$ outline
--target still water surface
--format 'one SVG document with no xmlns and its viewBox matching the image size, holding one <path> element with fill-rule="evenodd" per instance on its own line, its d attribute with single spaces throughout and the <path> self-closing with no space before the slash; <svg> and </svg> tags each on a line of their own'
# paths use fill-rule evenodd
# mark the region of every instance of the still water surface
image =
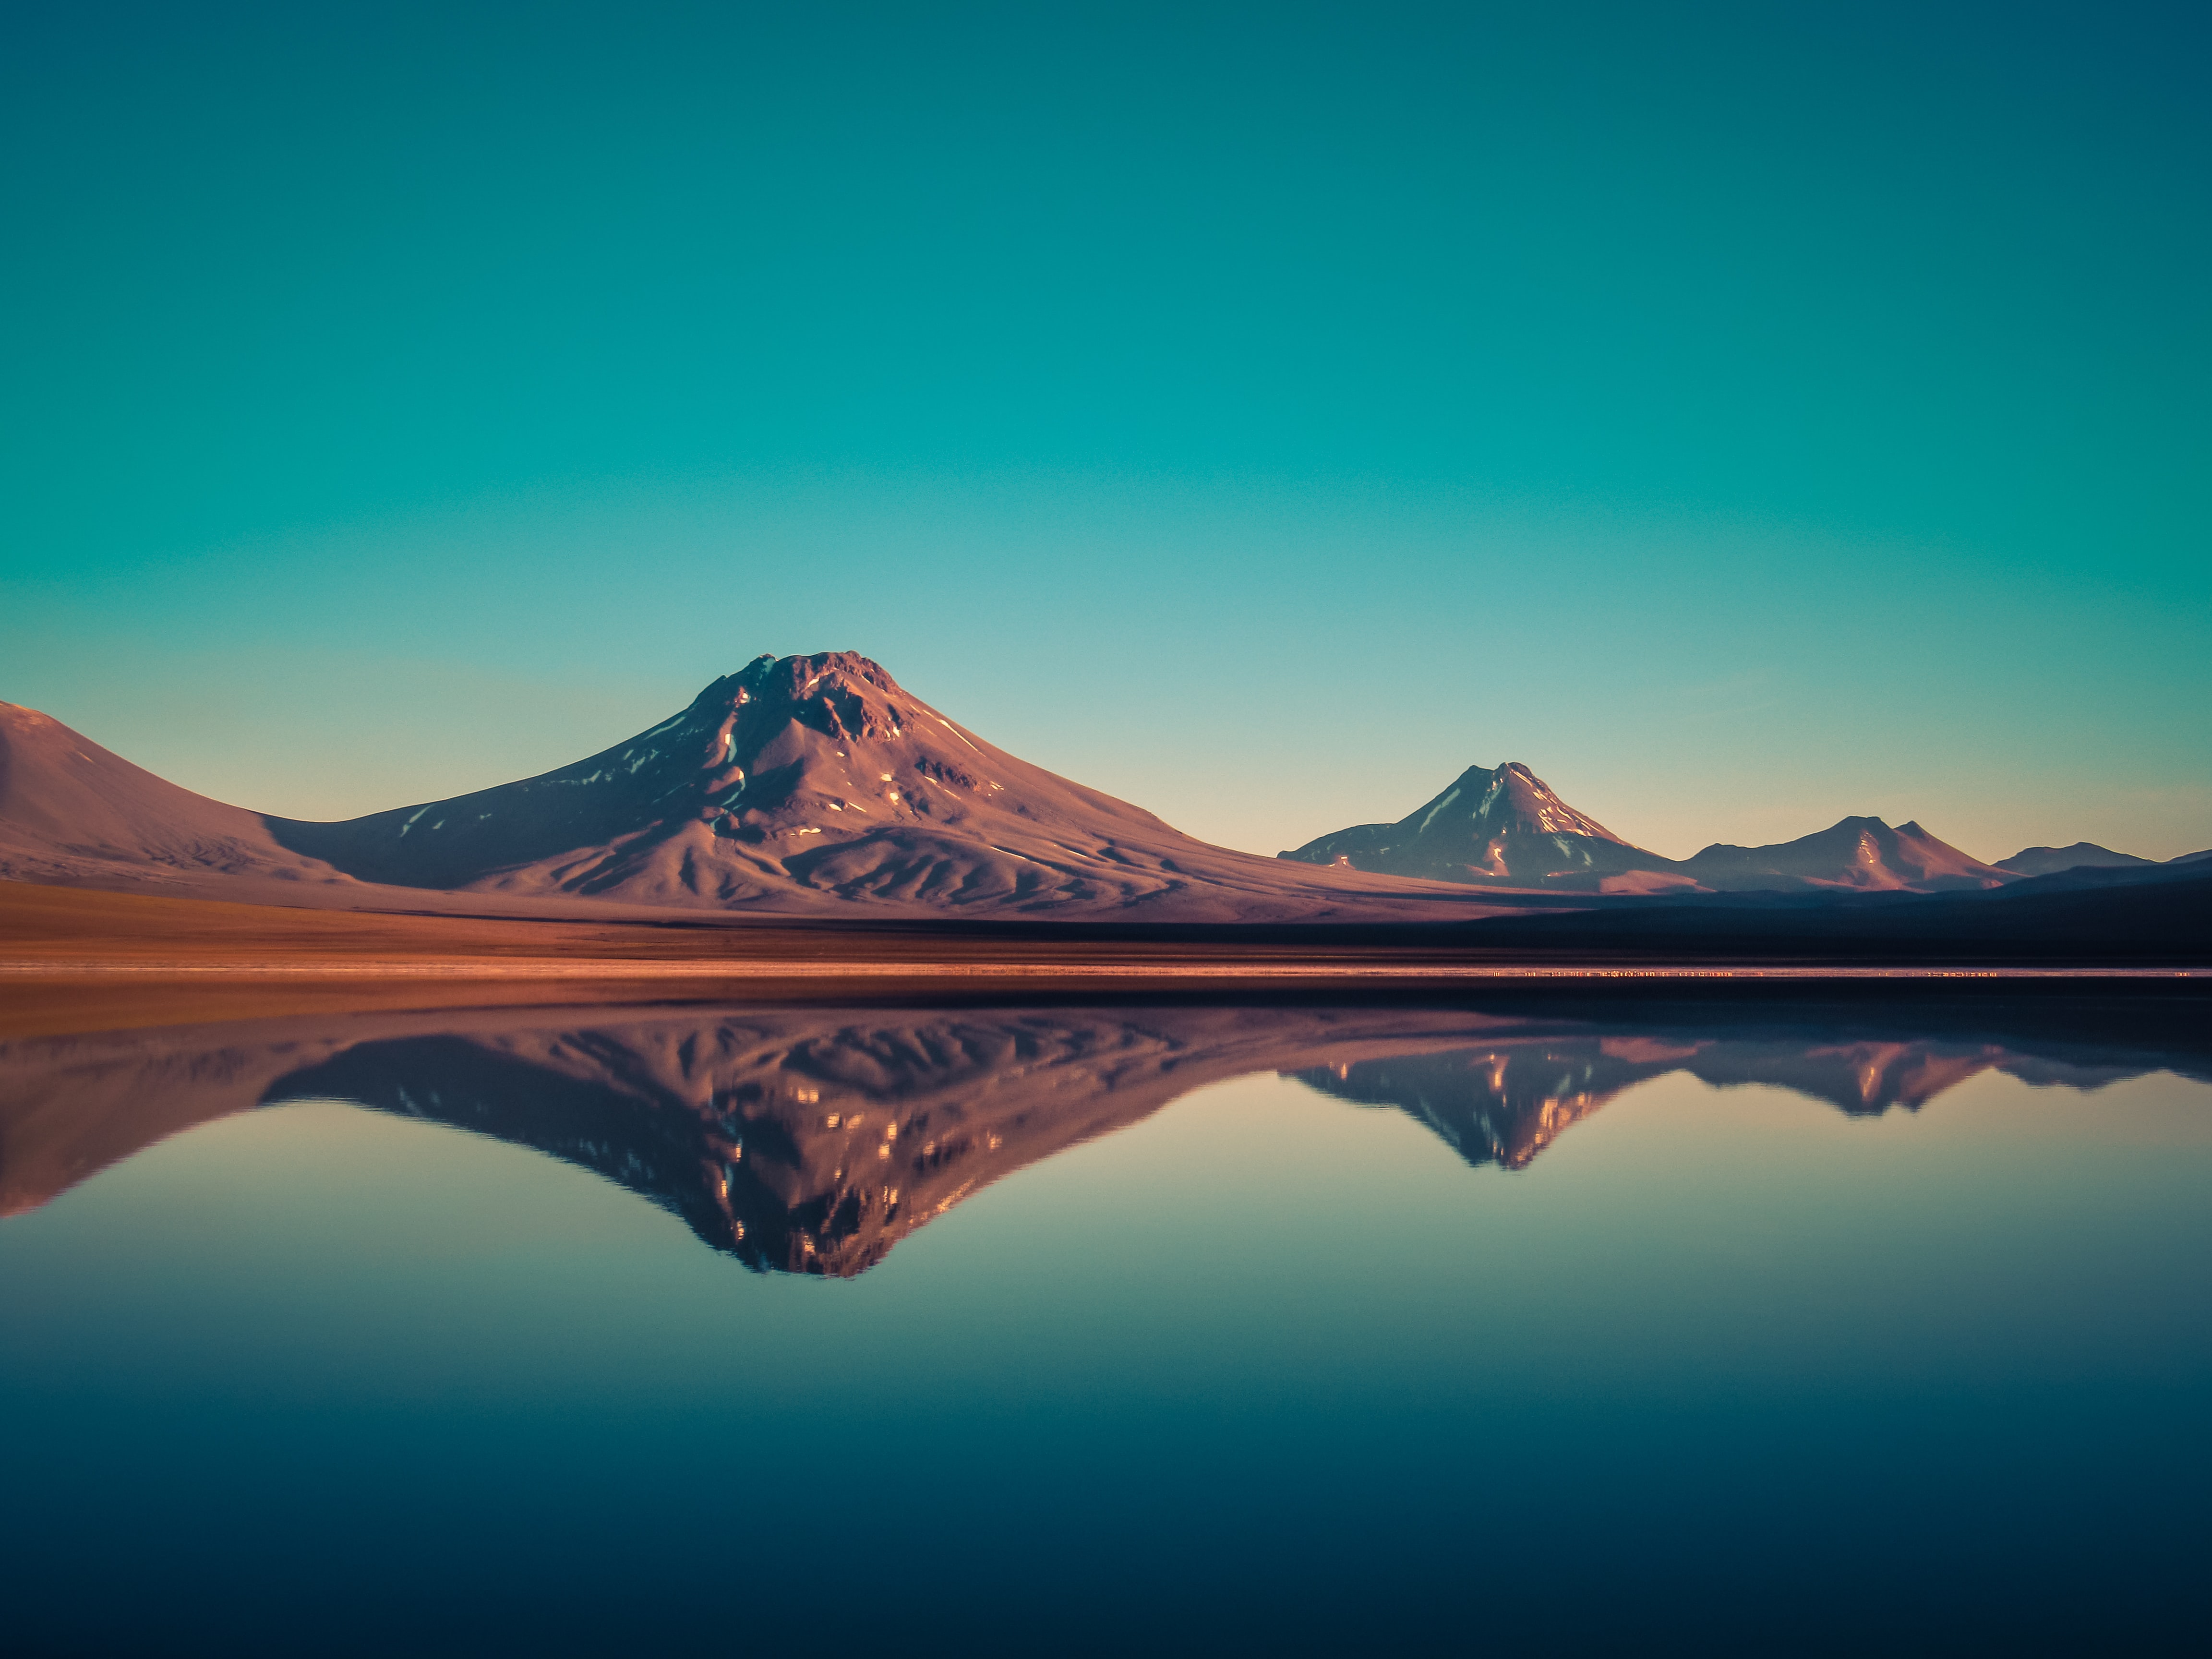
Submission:
<svg viewBox="0 0 2212 1659">
<path fill-rule="evenodd" d="M 989 1652 L 1648 1650 L 2188 1650 L 2201 1635 L 2212 1349 L 2212 1061 L 2194 1004 L 2107 1007 L 2034 1005 L 501 1011 L 289 1021 L 0 1043 L 0 1574 L 11 1653 Z"/>
</svg>

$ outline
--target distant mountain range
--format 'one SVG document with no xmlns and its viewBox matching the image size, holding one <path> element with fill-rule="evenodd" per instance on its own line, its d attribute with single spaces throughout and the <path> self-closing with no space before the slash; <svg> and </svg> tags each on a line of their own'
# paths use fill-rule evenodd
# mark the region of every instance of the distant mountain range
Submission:
<svg viewBox="0 0 2212 1659">
<path fill-rule="evenodd" d="M 289 820 L 213 802 L 143 770 L 39 712 L 0 703 L 0 878 L 355 908 L 396 908 L 438 893 L 509 911 L 617 905 L 804 914 L 1007 915 L 1180 922 L 1460 920 L 1556 906 L 1571 895 L 1977 890 L 2075 865 L 2148 865 L 2100 848 L 2033 848 L 1986 866 L 1919 828 L 1858 817 L 1778 847 L 1714 846 L 1680 861 L 1638 848 L 1565 803 L 1523 764 L 1471 769 L 1407 818 L 1345 830 L 1270 860 L 1197 842 L 1139 808 L 1009 756 L 906 691 L 873 660 L 842 652 L 757 660 L 706 687 L 689 707 L 624 743 L 541 776 L 335 823 Z"/>
<path fill-rule="evenodd" d="M 2154 866 L 2160 862 L 2112 850 L 2082 841 L 2065 848 L 2033 847 L 1998 862 L 1996 867 L 2023 876 L 2033 877 L 2079 868 L 2139 868 Z M 2175 866 L 2212 860 L 2212 849 L 2179 856 L 2166 863 Z"/>
<path fill-rule="evenodd" d="M 1395 823 L 1355 825 L 1278 854 L 1286 860 L 1501 889 L 1546 889 L 1617 894 L 1818 891 L 1930 893 L 1990 889 L 2018 878 L 2081 866 L 2149 866 L 2155 862 L 2081 842 L 2069 848 L 2033 848 L 1994 865 L 1983 863 L 1911 823 L 1893 828 L 1878 817 L 1847 817 L 1827 829 L 1788 842 L 1752 848 L 1716 843 L 1680 861 L 1636 847 L 1570 805 L 1522 763 L 1509 763 L 1494 769 L 1471 767 L 1438 795 Z M 2209 851 L 2172 861 L 2181 865 L 2212 857 Z"/>
</svg>

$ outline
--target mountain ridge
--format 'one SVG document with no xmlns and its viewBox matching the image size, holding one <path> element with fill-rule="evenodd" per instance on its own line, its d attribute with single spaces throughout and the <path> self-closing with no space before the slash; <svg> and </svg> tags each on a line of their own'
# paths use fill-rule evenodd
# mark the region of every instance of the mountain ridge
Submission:
<svg viewBox="0 0 2212 1659">
<path fill-rule="evenodd" d="M 195 795 L 106 751 L 47 716 L 11 706 L 0 726 L 0 877 L 220 894 L 244 882 L 295 903 L 394 908 L 455 893 L 532 909 L 607 902 L 654 909 L 836 915 L 872 909 L 919 915 L 1130 916 L 1169 922 L 1478 916 L 1500 910 L 1461 888 L 1346 871 L 1285 872 L 1278 861 L 1199 842 L 1137 807 L 1009 756 L 902 689 L 878 664 L 852 652 L 757 659 L 713 682 L 677 714 L 573 765 L 486 789 L 325 824 L 251 812 Z"/>
<path fill-rule="evenodd" d="M 1998 860 L 1996 867 L 2031 877 L 2086 868 L 2136 868 L 2179 866 L 2212 859 L 2212 849 L 2181 854 L 2163 861 L 2119 852 L 2084 841 L 2063 848 L 2042 846 L 2028 848 L 2008 859 Z"/>
<path fill-rule="evenodd" d="M 362 908 L 469 902 L 502 914 L 575 913 L 575 906 L 820 915 L 1006 915 L 1194 922 L 1454 919 L 1513 913 L 1548 902 L 1730 894 L 1968 891 L 2072 868 L 2143 868 L 2154 863 L 2082 842 L 1986 865 L 1912 823 L 1853 816 L 1796 840 L 1753 848 L 1716 842 L 1680 860 L 1642 849 L 1567 802 L 1522 762 L 1471 767 L 1403 819 L 1351 826 L 1268 859 L 1198 842 L 1140 808 L 1008 755 L 903 689 L 878 662 L 850 651 L 756 659 L 712 682 L 673 716 L 564 768 L 479 790 L 325 823 L 258 813 L 203 798 L 137 767 L 40 712 L 0 702 L 0 877 Z"/>
<path fill-rule="evenodd" d="M 1750 848 L 1716 842 L 1680 861 L 1636 847 L 1566 803 L 1522 763 L 1469 768 L 1446 790 L 1395 823 L 1352 826 L 1278 854 L 1283 860 L 1468 884 L 1637 895 L 1834 890 L 1929 892 L 1996 887 L 2014 878 L 2014 872 L 1984 864 L 1934 836 L 1915 822 L 1893 828 L 1876 817 L 1852 817 L 1792 842 Z"/>
</svg>

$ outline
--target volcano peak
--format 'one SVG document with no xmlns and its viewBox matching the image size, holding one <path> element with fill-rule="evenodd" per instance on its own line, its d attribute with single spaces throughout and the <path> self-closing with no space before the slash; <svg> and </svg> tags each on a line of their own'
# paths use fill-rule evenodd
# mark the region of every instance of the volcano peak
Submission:
<svg viewBox="0 0 2212 1659">
<path fill-rule="evenodd" d="M 882 664 L 854 651 L 762 656 L 707 684 L 681 712 L 622 744 L 560 770 L 459 797 L 329 825 L 271 821 L 277 840 L 358 878 L 398 886 L 612 898 L 637 903 L 823 911 L 858 900 L 929 911 L 1113 912 L 1133 905 L 1206 921 L 1331 914 L 1362 885 L 1357 878 L 1285 877 L 1276 862 L 1195 842 L 1144 811 L 1006 754 L 905 690 Z M 1368 884 L 1429 911 L 1441 897 L 1385 882 Z"/>
<path fill-rule="evenodd" d="M 1523 763 L 1508 762 L 1493 768 L 1470 766 L 1444 792 L 1395 823 L 1357 825 L 1279 855 L 1285 859 L 1433 879 L 1507 884 L 1518 886 L 1569 884 L 1588 887 L 1654 861 L 1595 820 L 1569 805 Z"/>
</svg>

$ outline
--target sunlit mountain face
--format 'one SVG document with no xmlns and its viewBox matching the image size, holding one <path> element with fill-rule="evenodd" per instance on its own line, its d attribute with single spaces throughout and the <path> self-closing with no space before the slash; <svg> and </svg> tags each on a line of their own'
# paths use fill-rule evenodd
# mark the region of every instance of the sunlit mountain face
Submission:
<svg viewBox="0 0 2212 1659">
<path fill-rule="evenodd" d="M 1931 1022 L 1927 1012 L 1672 1011 L 1662 1018 L 1528 1006 L 1503 1012 L 1409 1008 L 1240 1007 L 516 1011 L 354 1016 L 0 1043 L 0 1213 L 25 1211 L 165 1136 L 258 1105 L 335 1098 L 525 1145 L 599 1174 L 681 1218 L 702 1241 L 758 1271 L 851 1277 L 877 1264 L 905 1237 L 988 1185 L 1067 1148 L 1136 1122 L 1192 1090 L 1245 1074 L 1279 1073 L 1334 1098 L 1407 1112 L 1473 1164 L 1524 1170 L 1559 1137 L 1637 1085 L 1679 1071 L 1717 1086 L 1764 1084 L 1857 1115 L 1917 1109 L 1983 1072 L 2087 1088 L 2163 1066 L 2212 1079 L 2212 1047 L 2177 1006 L 2127 1010 L 2113 1022 L 2052 1022 L 2030 1004 Z"/>
</svg>

